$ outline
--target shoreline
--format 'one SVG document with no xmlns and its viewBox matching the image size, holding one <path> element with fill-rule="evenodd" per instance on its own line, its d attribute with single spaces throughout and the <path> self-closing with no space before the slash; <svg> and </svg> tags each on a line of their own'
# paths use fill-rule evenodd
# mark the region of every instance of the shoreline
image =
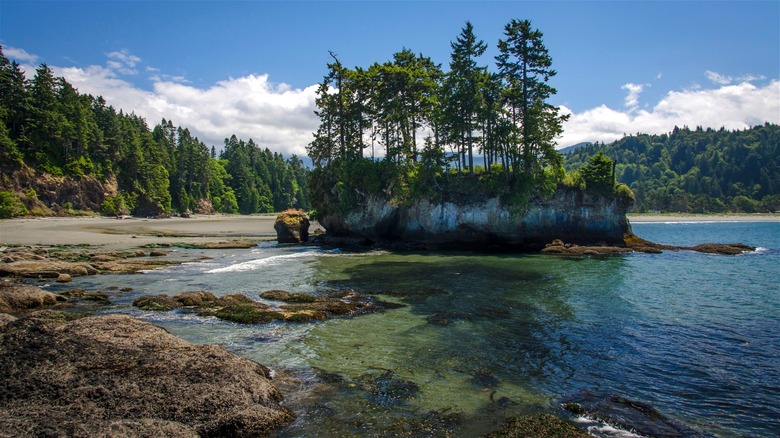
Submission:
<svg viewBox="0 0 780 438">
<path fill-rule="evenodd" d="M 634 224 L 645 223 L 659 223 L 712 222 L 780 222 L 780 214 L 763 213 L 757 214 L 628 214 L 627 217 L 630 223 Z"/>
<path fill-rule="evenodd" d="M 95 247 L 105 250 L 123 250 L 155 244 L 201 244 L 223 241 L 247 240 L 254 241 L 276 241 L 274 226 L 276 215 L 197 215 L 189 218 L 176 217 L 161 219 L 137 218 L 133 217 L 122 219 L 101 216 L 87 217 L 53 217 L 0 219 L 0 246 L 82 246 Z M 780 222 L 780 214 L 628 214 L 627 218 L 631 224 L 705 222 Z M 312 223 L 312 230 L 319 226 Z"/>
<path fill-rule="evenodd" d="M 175 217 L 162 219 L 137 218 L 133 217 L 121 219 L 101 216 L 91 217 L 65 217 L 21 218 L 0 220 L 0 245 L 21 246 L 81 246 L 98 247 L 105 250 L 122 250 L 154 244 L 201 244 L 219 241 L 247 240 L 262 241 L 271 241 L 276 239 L 276 232 L 273 227 L 277 215 L 257 216 L 225 215 L 199 215 L 188 218 Z"/>
</svg>

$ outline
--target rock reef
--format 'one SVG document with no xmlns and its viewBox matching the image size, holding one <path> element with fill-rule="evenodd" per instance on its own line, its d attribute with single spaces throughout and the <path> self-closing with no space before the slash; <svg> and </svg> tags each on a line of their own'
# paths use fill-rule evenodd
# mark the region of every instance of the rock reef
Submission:
<svg viewBox="0 0 780 438">
<path fill-rule="evenodd" d="M 339 316 L 349 316 L 379 310 L 377 306 L 360 295 L 348 292 L 336 294 L 332 296 L 319 296 L 302 293 L 293 293 L 277 290 L 263 292 L 260 296 L 264 299 L 283 303 L 268 304 L 253 300 L 245 295 L 235 294 L 218 297 L 209 291 L 193 291 L 181 293 L 171 297 L 167 295 L 145 295 L 136 299 L 133 305 L 144 310 L 153 311 L 169 311 L 175 309 L 187 309 L 195 312 L 201 316 L 214 316 L 223 320 L 245 324 L 266 323 L 276 321 L 299 323 L 324 320 Z"/>
</svg>

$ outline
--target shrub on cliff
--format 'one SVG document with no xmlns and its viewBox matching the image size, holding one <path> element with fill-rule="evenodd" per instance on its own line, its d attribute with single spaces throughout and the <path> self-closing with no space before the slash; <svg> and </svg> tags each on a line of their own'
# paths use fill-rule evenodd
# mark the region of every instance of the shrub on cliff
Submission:
<svg viewBox="0 0 780 438">
<path fill-rule="evenodd" d="M 614 170 L 614 162 L 600 152 L 589 158 L 587 163 L 580 168 L 580 172 L 585 182 L 585 189 L 592 192 L 604 195 L 613 195 L 615 183 Z"/>
<path fill-rule="evenodd" d="M 28 210 L 15 194 L 4 191 L 0 193 L 0 218 L 8 218 L 22 216 L 28 214 Z"/>
</svg>

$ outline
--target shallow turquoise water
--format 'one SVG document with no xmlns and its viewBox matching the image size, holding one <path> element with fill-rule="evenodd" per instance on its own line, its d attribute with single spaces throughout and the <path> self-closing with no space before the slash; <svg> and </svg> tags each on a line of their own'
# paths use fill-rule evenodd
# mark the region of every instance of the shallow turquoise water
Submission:
<svg viewBox="0 0 780 438">
<path fill-rule="evenodd" d="M 319 248 L 266 245 L 250 250 L 190 251 L 212 259 L 139 275 L 83 277 L 68 286 L 102 291 L 113 285 L 134 287 L 129 293 L 112 292 L 113 312 L 127 313 L 163 326 L 191 342 L 218 344 L 274 368 L 289 404 L 300 417 L 278 436 L 396 435 L 401 434 L 438 435 L 447 430 L 458 436 L 476 436 L 495 429 L 509 416 L 545 410 L 560 413 L 559 397 L 580 393 L 615 394 L 652 405 L 663 414 L 702 432 L 720 436 L 775 436 L 780 426 L 780 305 L 780 223 L 634 224 L 635 233 L 654 242 L 684 245 L 712 242 L 740 242 L 761 247 L 758 252 L 734 257 L 699 254 L 685 251 L 602 258 L 564 259 L 541 255 L 495 255 L 325 251 Z M 129 306 L 137 295 L 151 293 L 177 293 L 201 288 L 218 294 L 243 293 L 257 300 L 262 290 L 275 289 L 314 293 L 350 289 L 399 306 L 389 306 L 384 312 L 305 325 L 278 324 L 243 326 L 181 312 L 167 313 L 142 312 Z"/>
</svg>

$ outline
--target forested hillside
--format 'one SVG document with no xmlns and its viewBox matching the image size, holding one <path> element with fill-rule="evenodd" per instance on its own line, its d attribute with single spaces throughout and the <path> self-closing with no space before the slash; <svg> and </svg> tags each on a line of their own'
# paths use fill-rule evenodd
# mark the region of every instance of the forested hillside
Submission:
<svg viewBox="0 0 780 438">
<path fill-rule="evenodd" d="M 19 65 L 4 56 L 0 47 L 0 210 L 0 217 L 34 214 L 68 214 L 78 210 L 98 210 L 104 214 L 166 215 L 175 212 L 196 212 L 253 213 L 278 211 L 293 207 L 309 209 L 306 170 L 300 159 L 294 156 L 286 160 L 282 155 L 261 148 L 253 142 L 230 137 L 219 156 L 185 128 L 175 126 L 164 119 L 150 130 L 145 120 L 132 113 L 118 112 L 101 97 L 81 94 L 63 78 L 54 76 L 52 70 L 45 64 L 40 65 L 32 78 L 26 78 Z"/>
<path fill-rule="evenodd" d="M 595 144 L 583 147 L 565 155 L 565 168 L 576 169 L 600 151 L 608 157 L 616 161 L 616 176 L 619 182 L 625 183 L 634 191 L 636 198 L 634 210 L 639 212 L 658 211 L 703 213 L 716 212 L 780 212 L 780 126 L 768 123 L 745 130 L 731 131 L 726 130 L 675 128 L 670 134 L 629 136 L 610 144 Z"/>
</svg>

